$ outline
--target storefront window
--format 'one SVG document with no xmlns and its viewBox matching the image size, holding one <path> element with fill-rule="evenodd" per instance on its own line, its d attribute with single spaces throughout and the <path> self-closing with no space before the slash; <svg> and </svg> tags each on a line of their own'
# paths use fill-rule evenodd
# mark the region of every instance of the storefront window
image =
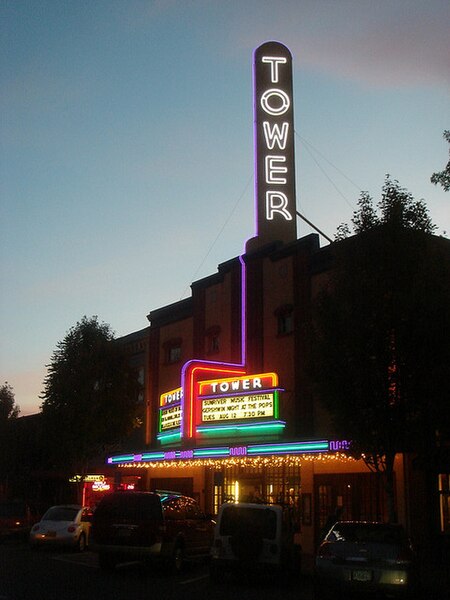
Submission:
<svg viewBox="0 0 450 600">
<path fill-rule="evenodd" d="M 300 508 L 300 467 L 289 467 L 284 465 L 279 467 L 259 468 L 235 466 L 222 469 L 223 479 L 219 479 L 215 473 L 214 497 L 213 501 L 215 514 L 223 502 L 257 502 L 278 503 L 290 505 L 294 508 Z"/>
</svg>

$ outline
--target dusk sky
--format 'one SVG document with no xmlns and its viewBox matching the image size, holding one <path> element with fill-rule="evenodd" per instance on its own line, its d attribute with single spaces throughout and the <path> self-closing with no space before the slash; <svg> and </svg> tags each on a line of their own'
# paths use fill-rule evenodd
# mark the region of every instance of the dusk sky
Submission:
<svg viewBox="0 0 450 600">
<path fill-rule="evenodd" d="M 149 311 L 189 296 L 191 282 L 216 272 L 217 265 L 242 253 L 246 239 L 254 234 L 252 63 L 253 50 L 268 39 L 282 42 L 292 51 L 293 59 L 297 209 L 331 238 L 340 223 L 350 221 L 361 191 L 366 190 L 378 201 L 387 172 L 418 199 L 425 199 L 439 235 L 450 235 L 450 194 L 430 183 L 432 173 L 443 169 L 449 158 L 443 131 L 450 128 L 450 4 L 448 0 L 221 0 L 1 0 L 1 218 L 0 382 L 9 381 L 23 416 L 38 411 L 46 369 L 56 345 L 82 317 L 96 315 L 121 336 L 146 327 Z M 298 220 L 298 237 L 312 233 L 311 227 Z"/>
</svg>

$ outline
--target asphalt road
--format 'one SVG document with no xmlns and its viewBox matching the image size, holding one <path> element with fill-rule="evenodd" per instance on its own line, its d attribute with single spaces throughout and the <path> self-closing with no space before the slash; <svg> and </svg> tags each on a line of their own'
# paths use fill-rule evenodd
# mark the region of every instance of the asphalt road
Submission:
<svg viewBox="0 0 450 600">
<path fill-rule="evenodd" d="M 133 563 L 122 565 L 111 573 L 103 573 L 98 567 L 97 556 L 89 551 L 80 554 L 68 551 L 45 549 L 32 551 L 25 542 L 9 541 L 0 544 L 0 600 L 147 600 L 154 597 L 160 600 L 232 600 L 266 600 L 313 600 L 312 582 L 306 577 L 290 583 L 269 576 L 262 580 L 256 577 L 227 577 L 223 582 L 214 583 L 209 579 L 208 564 L 189 564 L 182 574 L 178 576 L 163 572 L 156 568 Z"/>
</svg>

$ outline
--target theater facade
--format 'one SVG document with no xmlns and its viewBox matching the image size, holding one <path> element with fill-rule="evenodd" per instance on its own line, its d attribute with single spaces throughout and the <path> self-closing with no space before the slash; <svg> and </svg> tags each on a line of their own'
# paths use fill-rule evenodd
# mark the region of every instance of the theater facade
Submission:
<svg viewBox="0 0 450 600">
<path fill-rule="evenodd" d="M 348 440 L 335 438 L 329 418 L 315 395 L 308 373 L 312 311 L 317 295 L 328 280 L 332 264 L 332 244 L 320 247 L 318 233 L 297 239 L 294 158 L 294 133 L 291 54 L 284 45 L 269 41 L 254 52 L 255 176 L 255 233 L 245 245 L 242 254 L 219 265 L 216 273 L 193 283 L 191 297 L 149 312 L 149 327 L 126 337 L 130 355 L 140 369 L 145 392 L 142 399 L 143 435 L 132 448 L 106 458 L 116 483 L 136 481 L 141 489 L 174 489 L 198 498 L 206 512 L 216 514 L 222 502 L 260 500 L 290 504 L 298 522 L 305 561 L 312 556 L 326 519 L 338 508 L 345 519 L 387 519 L 387 504 L 382 484 L 363 462 L 347 455 Z M 409 530 L 425 517 L 426 507 L 411 503 L 404 486 L 418 485 L 407 457 L 398 454 L 395 466 L 395 496 L 397 517 Z"/>
</svg>

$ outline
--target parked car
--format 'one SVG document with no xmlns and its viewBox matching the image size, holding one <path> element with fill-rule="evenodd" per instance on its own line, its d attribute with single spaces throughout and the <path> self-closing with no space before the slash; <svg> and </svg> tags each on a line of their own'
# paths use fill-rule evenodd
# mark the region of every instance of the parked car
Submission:
<svg viewBox="0 0 450 600">
<path fill-rule="evenodd" d="M 336 590 L 341 592 L 352 590 L 359 593 L 371 591 L 403 596 L 414 596 L 418 587 L 418 568 L 414 551 L 403 527 L 399 525 L 374 522 L 339 521 L 335 524 L 325 536 L 317 551 L 315 562 L 315 580 L 317 597 L 336 597 Z"/>
<path fill-rule="evenodd" d="M 202 512 L 199 505 L 194 499 L 175 492 L 161 492 L 116 491 L 106 495 L 100 502 L 94 514 L 92 530 L 92 549 L 98 553 L 100 569 L 113 569 L 121 562 L 133 560 L 151 560 L 171 566 L 175 571 L 181 571 L 186 561 L 208 557 L 212 541 L 214 522 Z"/>
<path fill-rule="evenodd" d="M 21 500 L 2 500 L 0 503 L 0 539 L 13 536 L 24 536 L 26 538 L 30 530 L 33 520 L 33 514 L 28 504 Z"/>
<path fill-rule="evenodd" d="M 61 546 L 75 549 L 81 552 L 85 550 L 89 543 L 90 531 L 92 515 L 92 509 L 78 505 L 58 505 L 52 507 L 47 510 L 39 522 L 34 525 L 31 530 L 29 539 L 31 547 L 35 548 L 48 545 Z"/>
<path fill-rule="evenodd" d="M 228 503 L 220 507 L 214 534 L 214 540 L 211 552 L 210 574 L 213 579 L 220 579 L 226 571 L 258 571 L 271 574 L 276 573 L 282 573 L 286 575 L 300 575 L 301 569 L 301 547 L 296 541 L 296 534 L 299 530 L 292 518 L 291 508 L 278 505 L 255 503 Z"/>
</svg>

